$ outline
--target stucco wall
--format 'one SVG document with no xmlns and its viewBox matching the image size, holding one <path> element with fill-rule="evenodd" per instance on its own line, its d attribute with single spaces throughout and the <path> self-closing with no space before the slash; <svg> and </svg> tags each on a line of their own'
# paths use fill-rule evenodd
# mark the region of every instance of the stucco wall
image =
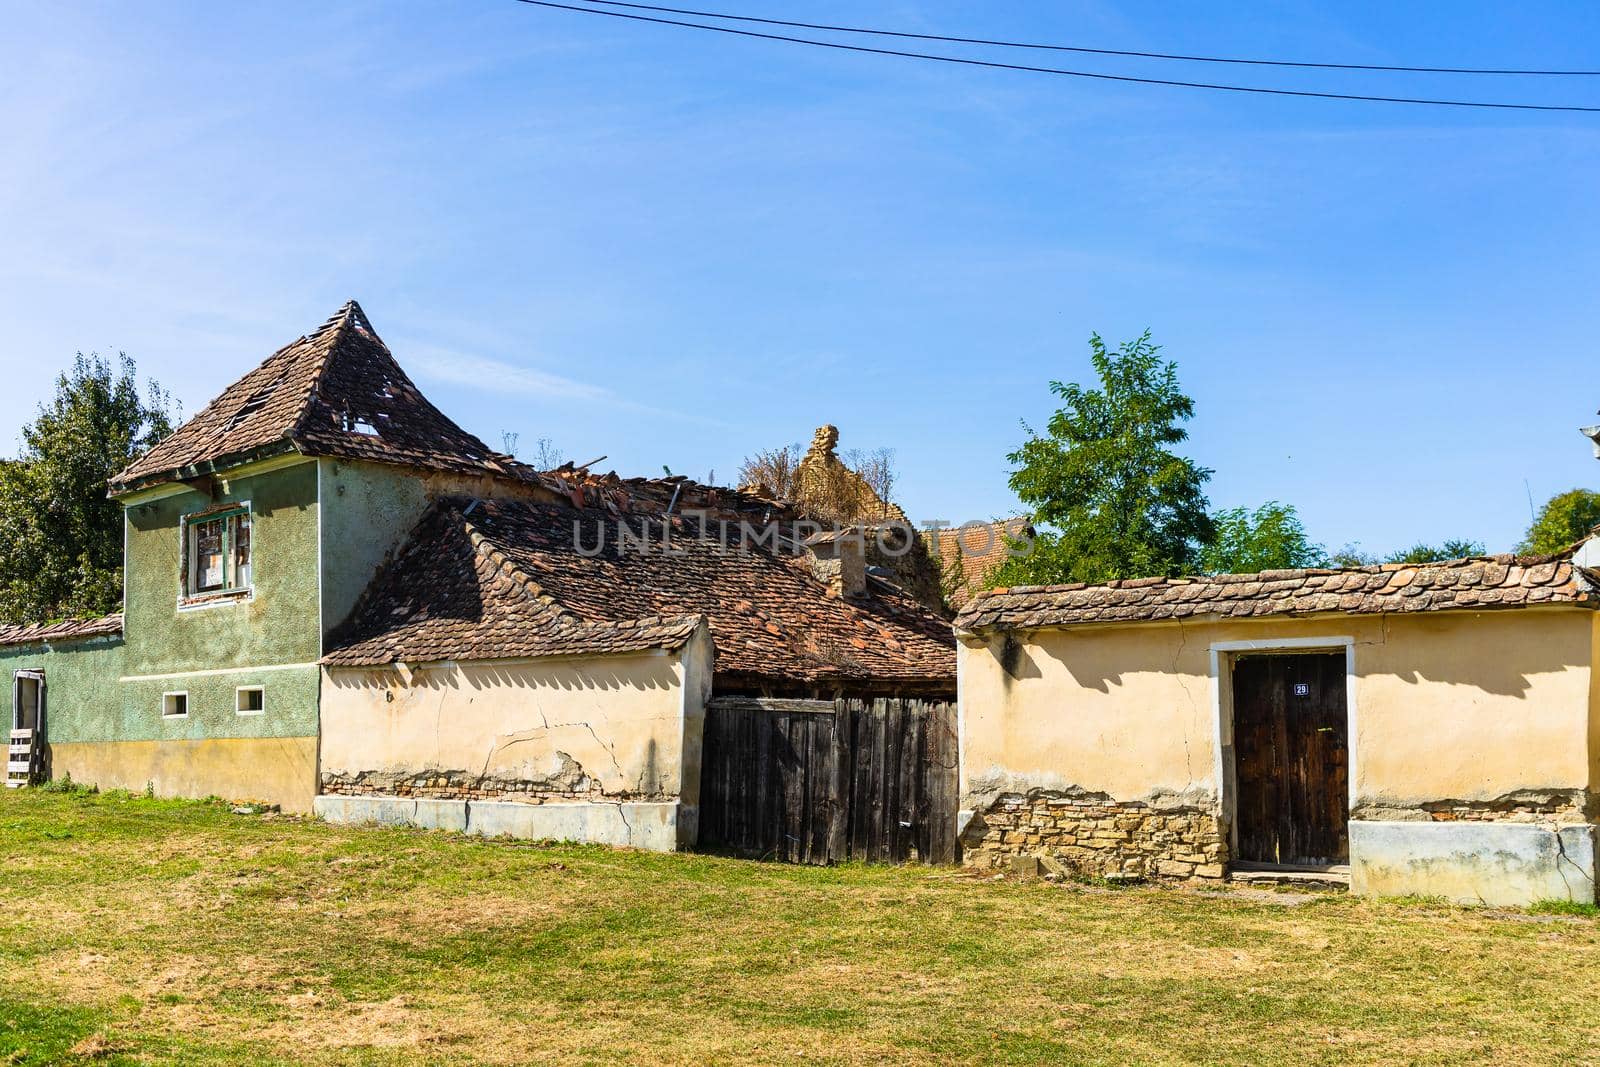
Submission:
<svg viewBox="0 0 1600 1067">
<path fill-rule="evenodd" d="M 1447 799 L 1490 801 L 1523 790 L 1587 790 L 1591 779 L 1590 692 L 1595 619 L 1589 611 L 1552 609 L 1391 617 L 1350 617 L 1041 631 L 1007 647 L 1005 637 L 963 641 L 959 653 L 963 718 L 963 791 L 971 806 L 1004 791 L 1088 789 L 1130 801 L 1175 794 L 1201 800 L 1216 798 L 1216 717 L 1211 687 L 1210 648 L 1214 643 L 1346 636 L 1353 637 L 1357 714 L 1355 803 L 1400 806 Z"/>
<path fill-rule="evenodd" d="M 323 509 L 321 623 L 324 634 L 345 618 L 385 557 L 407 536 L 426 506 L 427 494 L 423 481 L 392 468 L 373 464 L 337 462 L 325 459 L 318 461 L 325 502 Z"/>
<path fill-rule="evenodd" d="M 700 724 L 709 670 L 709 637 L 703 633 L 681 652 L 587 658 L 561 657 L 529 661 L 454 663 L 417 670 L 408 681 L 398 669 L 324 671 L 322 762 L 324 791 L 457 798 L 503 797 L 544 802 L 691 799 L 698 795 Z"/>
<path fill-rule="evenodd" d="M 387 465 L 323 459 L 319 462 L 323 505 L 321 619 L 324 633 L 344 620 L 384 559 L 401 545 L 432 499 L 449 495 L 497 498 L 555 499 L 552 494 L 540 488 L 488 477 L 416 471 Z"/>
<path fill-rule="evenodd" d="M 12 712 L 14 672 L 21 670 L 43 670 L 46 675 L 46 730 L 50 736 L 68 737 L 97 716 L 121 709 L 117 680 L 121 673 L 123 644 L 119 637 L 99 637 L 83 641 L 43 644 L 0 646 L 0 704 L 8 730 Z"/>
<path fill-rule="evenodd" d="M 309 811 L 316 786 L 317 737 L 304 735 L 295 714 L 275 715 L 280 704 L 291 709 L 316 706 L 317 669 L 231 671 L 186 676 L 178 681 L 158 679 L 122 681 L 124 646 L 121 638 L 95 638 L 84 642 L 0 647 L 0 683 L 5 721 L 10 722 L 13 671 L 43 670 L 46 678 L 45 768 L 49 777 L 104 789 L 155 790 L 158 794 L 263 801 L 297 811 Z M 237 685 L 262 685 L 266 705 L 260 715 L 237 715 L 235 691 Z M 188 691 L 190 713 L 184 718 L 162 717 L 161 694 L 169 689 Z"/>
<path fill-rule="evenodd" d="M 318 532 L 316 463 L 308 460 L 290 468 L 220 480 L 215 497 L 192 490 L 126 507 L 125 673 L 132 676 L 166 675 L 199 670 L 289 664 L 314 664 L 321 654 L 318 615 Z M 181 550 L 179 518 L 217 504 L 245 501 L 251 504 L 253 597 L 241 600 L 225 600 L 203 608 L 178 609 Z M 308 734 L 315 734 L 315 706 L 294 709 Z"/>
<path fill-rule="evenodd" d="M 44 756 L 42 770 L 46 776 L 60 776 L 64 767 L 51 750 L 50 742 L 68 739 L 102 718 L 120 715 L 121 699 L 117 681 L 123 660 L 123 644 L 120 637 L 106 636 L 62 643 L 0 646 L 0 719 L 9 731 L 12 719 L 15 671 L 24 670 L 45 672 Z"/>
<path fill-rule="evenodd" d="M 970 844 L 992 854 L 1045 850 L 1072 856 L 1115 857 L 1120 870 L 1159 871 L 1164 854 L 1184 851 L 1196 874 L 1221 870 L 1194 859 L 1202 853 L 1225 860 L 1232 755 L 1227 651 L 1218 652 L 1219 676 L 1213 689 L 1212 648 L 1221 643 L 1353 638 L 1352 818 L 1375 828 L 1365 839 L 1352 832 L 1352 859 L 1358 886 L 1381 892 L 1436 892 L 1461 898 L 1460 885 L 1482 885 L 1485 870 L 1501 872 L 1499 890 L 1472 898 L 1508 901 L 1539 887 L 1576 885 L 1577 900 L 1593 882 L 1547 863 L 1567 829 L 1594 822 L 1600 754 L 1594 665 L 1600 646 L 1595 613 L 1574 607 L 1514 611 L 1093 627 L 963 639 L 958 653 L 962 712 L 962 807 L 975 814 Z M 1174 833 L 1164 812 L 1215 813 L 1220 817 L 1214 840 Z M 1521 850 L 1486 856 L 1481 845 L 1505 838 L 1473 826 L 1522 823 Z M 1360 841 L 1383 841 L 1385 851 L 1364 868 Z M 1099 821 L 1070 818 L 1076 806 L 1094 806 Z M 1415 859 L 1408 865 L 1404 843 L 1415 836 Z"/>
<path fill-rule="evenodd" d="M 45 670 L 50 774 L 103 788 L 153 789 L 162 794 L 264 800 L 307 811 L 315 794 L 320 640 L 317 609 L 317 491 L 315 463 L 308 461 L 285 467 L 278 463 L 217 481 L 215 495 L 188 489 L 135 496 L 125 509 L 126 562 L 124 635 L 50 649 L 34 646 L 0 650 L 0 669 L 41 667 Z M 253 596 L 200 608 L 180 607 L 181 516 L 221 503 L 247 501 L 251 506 Z M 240 686 L 261 686 L 265 700 L 260 714 L 238 714 L 236 692 Z M 163 693 L 187 693 L 187 715 L 164 716 Z"/>
<path fill-rule="evenodd" d="M 317 748 L 316 737 L 281 737 L 277 738 L 230 738 L 74 743 L 52 743 L 53 776 L 58 779 L 69 773 L 74 783 L 106 789 L 153 790 L 157 795 L 199 798 L 214 796 L 233 801 L 258 801 L 279 805 L 286 811 L 310 812 L 315 795 Z"/>
</svg>

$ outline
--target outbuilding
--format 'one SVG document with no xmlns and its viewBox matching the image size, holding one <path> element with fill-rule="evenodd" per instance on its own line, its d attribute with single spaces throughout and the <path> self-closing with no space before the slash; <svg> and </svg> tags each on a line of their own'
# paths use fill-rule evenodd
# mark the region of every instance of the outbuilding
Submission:
<svg viewBox="0 0 1600 1067">
<path fill-rule="evenodd" d="M 1600 538 L 1553 556 L 1468 558 L 1435 563 L 1000 589 L 977 596 L 957 617 L 962 744 L 962 836 L 969 864 L 998 865 L 1012 856 L 1043 855 L 1090 873 L 1216 879 L 1241 869 L 1345 875 L 1357 893 L 1426 895 L 1493 904 L 1596 900 L 1595 826 L 1600 798 L 1600 677 L 1597 673 Z"/>
</svg>

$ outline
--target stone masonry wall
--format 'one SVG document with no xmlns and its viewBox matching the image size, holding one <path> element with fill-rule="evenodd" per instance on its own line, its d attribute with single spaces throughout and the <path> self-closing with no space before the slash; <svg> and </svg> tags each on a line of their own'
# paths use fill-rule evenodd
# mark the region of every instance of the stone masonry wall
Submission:
<svg viewBox="0 0 1600 1067">
<path fill-rule="evenodd" d="M 1530 790 L 1521 790 L 1488 800 L 1443 799 L 1409 806 L 1391 806 L 1379 804 L 1361 804 L 1351 812 L 1351 821 L 1517 822 L 1556 826 L 1594 821 L 1600 814 L 1600 798 L 1583 790 Z"/>
<path fill-rule="evenodd" d="M 382 771 L 324 772 L 321 776 L 321 793 L 329 795 L 367 796 L 388 796 L 423 799 L 508 800 L 528 803 L 619 802 L 651 802 L 677 799 L 663 794 L 626 793 L 622 794 L 607 793 L 598 781 L 585 775 L 573 764 L 571 772 L 538 779 L 515 779 L 460 770 L 432 769 L 411 774 Z"/>
<path fill-rule="evenodd" d="M 1228 848 L 1214 811 L 1194 806 L 1163 806 L 1112 800 L 1104 794 L 1035 791 L 1028 794 L 1001 794 L 988 809 L 975 815 L 962 835 L 966 864 L 983 868 L 1000 867 L 1013 856 L 1046 855 L 1085 875 L 1222 879 Z"/>
</svg>

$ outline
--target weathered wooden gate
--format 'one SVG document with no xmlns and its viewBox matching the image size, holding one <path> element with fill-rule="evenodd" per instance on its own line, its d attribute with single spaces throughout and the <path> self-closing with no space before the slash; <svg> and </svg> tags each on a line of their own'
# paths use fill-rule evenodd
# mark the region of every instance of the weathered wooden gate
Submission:
<svg viewBox="0 0 1600 1067">
<path fill-rule="evenodd" d="M 709 701 L 705 720 L 699 822 L 700 847 L 799 863 L 822 864 L 843 861 L 954 863 L 960 857 L 956 833 L 958 743 L 955 704 L 912 700 L 820 701 L 720 697 Z"/>
</svg>

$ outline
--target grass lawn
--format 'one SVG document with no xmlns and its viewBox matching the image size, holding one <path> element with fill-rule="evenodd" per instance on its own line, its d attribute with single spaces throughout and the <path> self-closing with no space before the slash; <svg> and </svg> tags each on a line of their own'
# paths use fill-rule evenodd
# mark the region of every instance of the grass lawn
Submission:
<svg viewBox="0 0 1600 1067">
<path fill-rule="evenodd" d="M 1378 903 L 1328 895 L 1289 905 L 1266 893 L 1224 894 L 986 881 L 953 869 L 779 866 L 718 858 L 474 840 L 424 832 L 344 829 L 292 818 L 234 815 L 223 805 L 28 790 L 0 795 L 0 1064 L 73 1062 L 298 1063 L 531 1062 L 743 1063 L 752 1061 L 1061 1063 L 1318 1062 L 1472 1063 L 1600 1061 L 1600 922 L 1586 916 L 1492 913 L 1419 903 Z"/>
</svg>

